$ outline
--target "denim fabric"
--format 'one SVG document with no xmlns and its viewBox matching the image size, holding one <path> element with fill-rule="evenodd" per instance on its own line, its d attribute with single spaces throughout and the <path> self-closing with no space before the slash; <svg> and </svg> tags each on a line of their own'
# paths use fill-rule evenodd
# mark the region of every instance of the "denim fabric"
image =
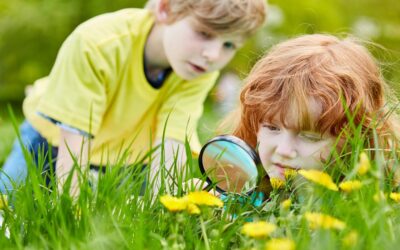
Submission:
<svg viewBox="0 0 400 250">
<path fill-rule="evenodd" d="M 1 170 L 0 175 L 0 193 L 7 193 L 11 191 L 15 188 L 24 183 L 26 179 L 28 174 L 28 170 L 26 160 L 19 140 L 17 138 L 13 145 L 12 151 L 6 160 Z M 44 152 L 46 157 L 45 156 L 46 165 L 49 166 L 48 161 L 48 152 L 52 152 L 51 153 L 54 162 L 57 155 L 58 149 L 54 147 L 49 151 L 49 146 L 45 138 L 44 138 L 33 128 L 29 122 L 24 121 L 19 128 L 20 137 L 23 145 L 32 155 L 36 164 L 38 163 L 38 158 L 39 152 Z"/>
<path fill-rule="evenodd" d="M 39 165 L 39 160 L 41 157 L 42 165 L 44 161 L 43 174 L 46 179 L 46 184 L 49 185 L 50 181 L 50 174 L 55 172 L 55 166 L 58 153 L 58 147 L 52 147 L 49 151 L 49 145 L 46 139 L 41 136 L 32 126 L 29 122 L 25 121 L 20 126 L 19 131 L 22 143 L 24 146 L 33 157 L 35 165 Z M 12 151 L 6 160 L 5 163 L 0 171 L 0 193 L 6 194 L 12 191 L 19 186 L 24 184 L 28 175 L 28 169 L 25 157 L 20 143 L 18 139 L 16 139 L 13 145 Z M 95 165 L 90 165 L 90 176 L 94 177 L 93 182 L 96 182 L 99 170 L 104 173 L 106 169 Z M 141 194 L 143 194 L 146 186 L 146 179 L 141 187 Z M 95 189 L 97 183 L 89 183 L 89 184 Z M 142 173 L 146 168 L 145 163 L 142 167 Z M 49 157 L 49 153 L 51 153 L 51 157 Z M 120 174 L 123 174 L 122 169 Z M 50 165 L 50 159 L 52 160 Z M 52 168 L 50 172 L 50 167 Z"/>
</svg>

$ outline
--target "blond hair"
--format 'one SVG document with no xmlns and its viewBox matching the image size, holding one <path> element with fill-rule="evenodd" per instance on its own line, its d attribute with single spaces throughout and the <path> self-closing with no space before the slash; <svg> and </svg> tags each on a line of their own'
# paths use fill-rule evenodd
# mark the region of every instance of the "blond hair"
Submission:
<svg viewBox="0 0 400 250">
<path fill-rule="evenodd" d="M 220 33 L 239 33 L 248 35 L 253 33 L 265 22 L 266 16 L 266 0 L 165 0 L 167 4 L 168 4 L 168 18 L 167 23 L 171 23 L 190 15 L 196 18 L 199 22 L 215 32 Z M 163 0 L 149 0 L 145 7 L 155 12 L 156 1 L 165 1 Z"/>
<path fill-rule="evenodd" d="M 277 117 L 283 125 L 287 126 L 288 114 L 295 114 L 297 121 L 294 129 L 303 130 L 313 130 L 323 133 L 327 132 L 338 137 L 343 131 L 348 129 L 350 123 L 356 126 L 362 126 L 363 130 L 368 132 L 375 128 L 381 139 L 385 140 L 385 145 L 394 138 L 398 141 L 397 129 L 399 122 L 393 113 L 387 118 L 388 110 L 386 95 L 389 89 L 383 78 L 376 62 L 366 48 L 353 38 L 340 39 L 334 36 L 316 34 L 314 35 L 306 35 L 280 43 L 274 47 L 261 59 L 257 62 L 249 74 L 240 96 L 240 119 L 234 131 L 235 135 L 243 139 L 251 145 L 256 147 L 257 133 L 260 122 L 269 121 Z M 321 107 L 320 116 L 313 120 L 310 108 L 310 100 L 314 101 Z M 349 115 L 354 118 L 349 120 Z"/>
</svg>

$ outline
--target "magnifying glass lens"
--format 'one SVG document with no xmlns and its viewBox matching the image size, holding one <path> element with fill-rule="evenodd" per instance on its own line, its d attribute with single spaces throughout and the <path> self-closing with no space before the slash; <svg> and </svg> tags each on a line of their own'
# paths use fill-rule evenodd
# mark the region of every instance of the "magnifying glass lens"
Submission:
<svg viewBox="0 0 400 250">
<path fill-rule="evenodd" d="M 258 173 L 256 164 L 251 156 L 248 152 L 238 145 L 229 141 L 219 140 L 211 142 L 203 149 L 202 160 L 202 164 L 205 172 L 212 183 L 222 190 L 228 192 L 241 193 L 245 192 L 246 193 L 251 191 L 256 187 L 257 183 Z"/>
</svg>

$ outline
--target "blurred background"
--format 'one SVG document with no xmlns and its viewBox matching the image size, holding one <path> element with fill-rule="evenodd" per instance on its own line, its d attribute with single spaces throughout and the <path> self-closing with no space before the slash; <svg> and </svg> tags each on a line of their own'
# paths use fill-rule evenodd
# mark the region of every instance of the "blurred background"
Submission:
<svg viewBox="0 0 400 250">
<path fill-rule="evenodd" d="M 382 65 L 384 76 L 399 95 L 400 88 L 400 0 L 304 0 L 300 1 L 290 0 L 270 0 L 267 26 L 248 42 L 244 48 L 240 51 L 221 77 L 221 81 L 212 92 L 207 100 L 204 114 L 199 127 L 200 136 L 203 143 L 213 135 L 219 120 L 232 110 L 235 106 L 242 79 L 257 59 L 272 45 L 282 40 L 302 34 L 319 33 L 332 33 L 338 35 L 352 34 L 363 39 L 368 40 L 380 45 L 370 45 L 370 49 Z M 33 83 L 36 79 L 44 76 L 49 73 L 58 51 L 63 41 L 76 26 L 86 20 L 101 13 L 110 12 L 123 8 L 142 7 L 146 1 L 142 0 L 16 0 L 10 1 L 0 0 L 0 165 L 9 151 L 15 134 L 10 118 L 10 107 L 15 115 L 17 124 L 23 119 L 21 112 L 21 105 L 24 95 L 25 86 Z"/>
</svg>

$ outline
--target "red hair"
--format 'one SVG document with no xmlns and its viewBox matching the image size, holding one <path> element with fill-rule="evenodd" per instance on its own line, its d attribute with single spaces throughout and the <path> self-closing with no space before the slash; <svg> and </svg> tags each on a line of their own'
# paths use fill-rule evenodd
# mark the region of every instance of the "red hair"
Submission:
<svg viewBox="0 0 400 250">
<path fill-rule="evenodd" d="M 294 126 L 299 130 L 311 130 L 338 136 L 349 126 L 349 113 L 355 119 L 351 121 L 355 126 L 361 125 L 366 132 L 373 127 L 381 137 L 389 137 L 395 134 L 393 127 L 398 123 L 393 116 L 389 119 L 383 118 L 387 112 L 385 105 L 385 92 L 387 86 L 381 75 L 379 68 L 368 50 L 353 39 L 347 38 L 343 40 L 331 35 L 317 35 L 306 35 L 280 43 L 271 49 L 269 53 L 257 62 L 246 79 L 245 84 L 240 96 L 240 119 L 233 133 L 255 147 L 257 142 L 257 133 L 260 123 L 277 117 L 283 125 L 288 126 L 286 120 L 289 114 L 296 114 L 297 122 Z M 312 120 L 312 112 L 309 107 L 311 100 L 316 101 L 321 110 L 320 116 Z"/>
</svg>

